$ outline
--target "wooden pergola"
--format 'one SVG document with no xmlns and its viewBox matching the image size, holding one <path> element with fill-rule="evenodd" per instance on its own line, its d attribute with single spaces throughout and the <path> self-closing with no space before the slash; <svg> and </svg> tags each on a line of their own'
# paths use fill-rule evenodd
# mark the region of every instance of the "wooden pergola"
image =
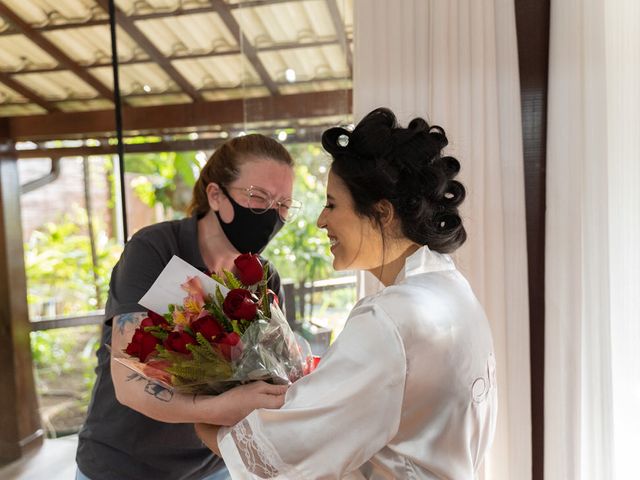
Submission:
<svg viewBox="0 0 640 480">
<path fill-rule="evenodd" d="M 301 126 L 300 141 L 312 139 L 319 128 L 349 117 L 351 110 L 351 1 L 337 0 L 226 0 L 173 0 L 156 9 L 153 1 L 118 0 L 111 6 L 115 12 L 123 130 L 130 135 L 162 135 L 163 141 L 127 147 L 127 151 L 143 152 L 214 149 L 221 140 L 215 133 L 232 131 L 248 124 L 254 129 L 269 129 L 285 125 Z M 19 458 L 24 452 L 41 444 L 43 438 L 32 368 L 29 333 L 33 330 L 27 307 L 20 206 L 19 159 L 52 158 L 52 173 L 58 158 L 118 153 L 112 142 L 87 142 L 79 147 L 47 147 L 48 140 L 113 138 L 116 130 L 110 35 L 109 0 L 7 0 L 0 3 L 0 211 L 0 441 L 0 465 Z M 18 150 L 15 143 L 30 141 L 36 148 Z M 178 134 L 201 132 L 197 139 L 186 140 Z M 276 26 L 274 18 L 296 21 Z"/>
</svg>

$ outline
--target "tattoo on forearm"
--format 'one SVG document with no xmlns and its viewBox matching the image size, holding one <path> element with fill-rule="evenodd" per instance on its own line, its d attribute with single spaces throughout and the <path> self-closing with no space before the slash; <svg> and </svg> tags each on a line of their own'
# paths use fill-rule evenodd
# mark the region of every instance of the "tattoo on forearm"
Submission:
<svg viewBox="0 0 640 480">
<path fill-rule="evenodd" d="M 173 391 L 159 385 L 153 382 L 148 382 L 145 388 L 145 392 L 153 396 L 159 400 L 165 402 L 169 402 L 173 397 Z"/>
<path fill-rule="evenodd" d="M 163 402 L 167 402 L 171 401 L 174 395 L 173 391 L 162 386 L 154 382 L 150 381 L 141 375 L 137 373 L 132 373 L 127 377 L 127 381 L 145 381 L 146 383 L 144 391 L 148 394 Z"/>
<path fill-rule="evenodd" d="M 115 318 L 117 326 L 119 330 L 120 334 L 124 334 L 125 327 L 128 325 L 136 325 L 142 320 L 141 316 L 144 314 L 137 312 L 135 313 L 127 313 L 120 315 Z"/>
<path fill-rule="evenodd" d="M 132 373 L 129 375 L 128 376 L 126 381 L 130 381 L 137 380 L 135 381 L 141 380 L 145 380 L 143 376 L 137 373 Z"/>
</svg>

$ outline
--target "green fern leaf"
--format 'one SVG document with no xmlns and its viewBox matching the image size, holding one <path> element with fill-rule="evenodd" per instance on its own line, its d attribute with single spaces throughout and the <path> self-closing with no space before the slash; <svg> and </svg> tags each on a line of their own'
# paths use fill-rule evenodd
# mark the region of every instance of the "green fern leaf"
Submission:
<svg viewBox="0 0 640 480">
<path fill-rule="evenodd" d="M 230 272 L 226 270 L 223 270 L 223 272 L 227 281 L 226 286 L 231 289 L 242 288 L 242 285 L 240 281 Z"/>
<path fill-rule="evenodd" d="M 262 297 L 261 308 L 262 312 L 267 316 L 270 316 L 270 310 L 268 294 L 268 284 L 269 266 L 266 261 L 263 267 L 263 278 L 260 287 L 261 299 Z"/>
<path fill-rule="evenodd" d="M 224 296 L 221 291 L 219 287 L 217 285 L 215 294 L 216 298 L 218 304 L 221 305 L 224 303 Z"/>
<path fill-rule="evenodd" d="M 231 320 L 231 324 L 234 332 L 241 336 L 243 332 L 242 331 L 239 326 L 238 321 L 239 320 Z"/>
<path fill-rule="evenodd" d="M 217 282 L 223 285 L 225 285 L 225 279 L 224 279 L 220 276 L 214 273 L 212 275 L 211 273 L 211 278 L 212 278 Z"/>
<path fill-rule="evenodd" d="M 223 301 L 219 303 L 215 302 L 211 304 L 211 310 L 214 315 L 220 322 L 225 330 L 225 331 L 230 332 L 234 330 L 228 318 L 224 313 L 221 307 L 224 300 L 223 297 Z M 219 292 L 217 290 L 216 294 Z"/>
</svg>

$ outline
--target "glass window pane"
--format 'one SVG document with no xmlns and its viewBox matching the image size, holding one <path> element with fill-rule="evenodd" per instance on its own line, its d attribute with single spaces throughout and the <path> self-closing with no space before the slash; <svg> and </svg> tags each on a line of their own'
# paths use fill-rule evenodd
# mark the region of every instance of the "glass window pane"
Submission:
<svg viewBox="0 0 640 480">
<path fill-rule="evenodd" d="M 129 235 L 132 235 L 142 227 L 159 222 L 184 218 L 191 199 L 193 187 L 201 166 L 208 157 L 205 152 L 193 151 L 178 152 L 130 153 L 125 155 L 125 187 L 127 203 L 127 216 Z M 136 140 L 135 136 L 130 140 Z"/>
<path fill-rule="evenodd" d="M 21 197 L 21 207 L 29 312 L 32 321 L 48 318 L 81 314 L 105 307 L 110 271 L 120 254 L 122 246 L 118 239 L 118 218 L 114 198 L 113 169 L 109 157 L 64 158 L 54 161 L 47 159 L 29 159 L 19 160 L 19 171 L 23 193 Z M 58 170 L 51 168 L 54 162 L 58 162 Z"/>
<path fill-rule="evenodd" d="M 68 317 L 74 318 L 91 315 L 104 308 L 107 296 L 110 273 L 122 250 L 119 205 L 117 200 L 111 158 L 106 156 L 63 158 L 59 160 L 43 159 L 23 159 L 18 162 L 21 187 L 21 208 L 28 304 L 30 320 L 38 327 L 38 322 L 74 321 Z M 96 349 L 100 338 L 100 324 L 35 331 L 30 334 L 37 391 L 39 399 L 42 424 L 49 438 L 76 433 L 84 421 L 92 387 L 95 380 Z M 93 322 L 102 322 L 99 315 L 93 318 Z"/>
<path fill-rule="evenodd" d="M 83 424 L 95 379 L 95 353 L 100 340 L 100 325 L 84 326 L 31 332 L 31 340 L 35 379 L 39 400 L 42 423 L 48 437 L 53 438 L 77 432 Z"/>
</svg>

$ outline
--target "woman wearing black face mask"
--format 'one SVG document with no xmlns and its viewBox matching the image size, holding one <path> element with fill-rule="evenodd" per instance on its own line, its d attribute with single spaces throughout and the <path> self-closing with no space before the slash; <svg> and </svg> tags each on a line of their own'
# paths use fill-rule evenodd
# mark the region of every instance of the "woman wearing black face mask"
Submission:
<svg viewBox="0 0 640 480">
<path fill-rule="evenodd" d="M 210 271 L 216 271 L 233 264 L 233 259 L 240 253 L 260 253 L 285 223 L 295 217 L 300 208 L 300 203 L 292 199 L 293 163 L 286 149 L 273 140 L 259 135 L 250 135 L 229 141 L 216 151 L 204 167 L 194 188 L 193 200 L 190 206 L 190 213 L 198 218 L 198 241 L 205 263 Z"/>
<path fill-rule="evenodd" d="M 260 135 L 250 135 L 230 140 L 216 150 L 203 168 L 195 185 L 188 218 L 154 225 L 140 230 L 130 240 L 112 274 L 103 330 L 103 344 L 110 344 L 113 352 L 123 351 L 137 326 L 148 315 L 137 303 L 172 257 L 176 255 L 203 271 L 219 272 L 223 269 L 233 270 L 233 260 L 241 253 L 260 253 L 285 223 L 294 217 L 301 205 L 292 198 L 293 161 L 284 147 L 274 140 Z M 257 408 L 277 408 L 282 405 L 286 388 L 259 382 L 235 388 L 219 396 L 188 396 L 171 393 L 137 377 L 121 365 L 110 361 L 109 351 L 103 346 L 98 352 L 97 378 L 86 422 L 79 435 L 77 479 L 106 480 L 148 479 L 185 480 L 219 480 L 229 478 L 224 463 L 210 452 L 195 435 L 192 424 L 213 419 L 221 425 L 232 425 Z M 276 271 L 271 267 L 270 289 L 280 292 L 280 282 Z"/>
</svg>

